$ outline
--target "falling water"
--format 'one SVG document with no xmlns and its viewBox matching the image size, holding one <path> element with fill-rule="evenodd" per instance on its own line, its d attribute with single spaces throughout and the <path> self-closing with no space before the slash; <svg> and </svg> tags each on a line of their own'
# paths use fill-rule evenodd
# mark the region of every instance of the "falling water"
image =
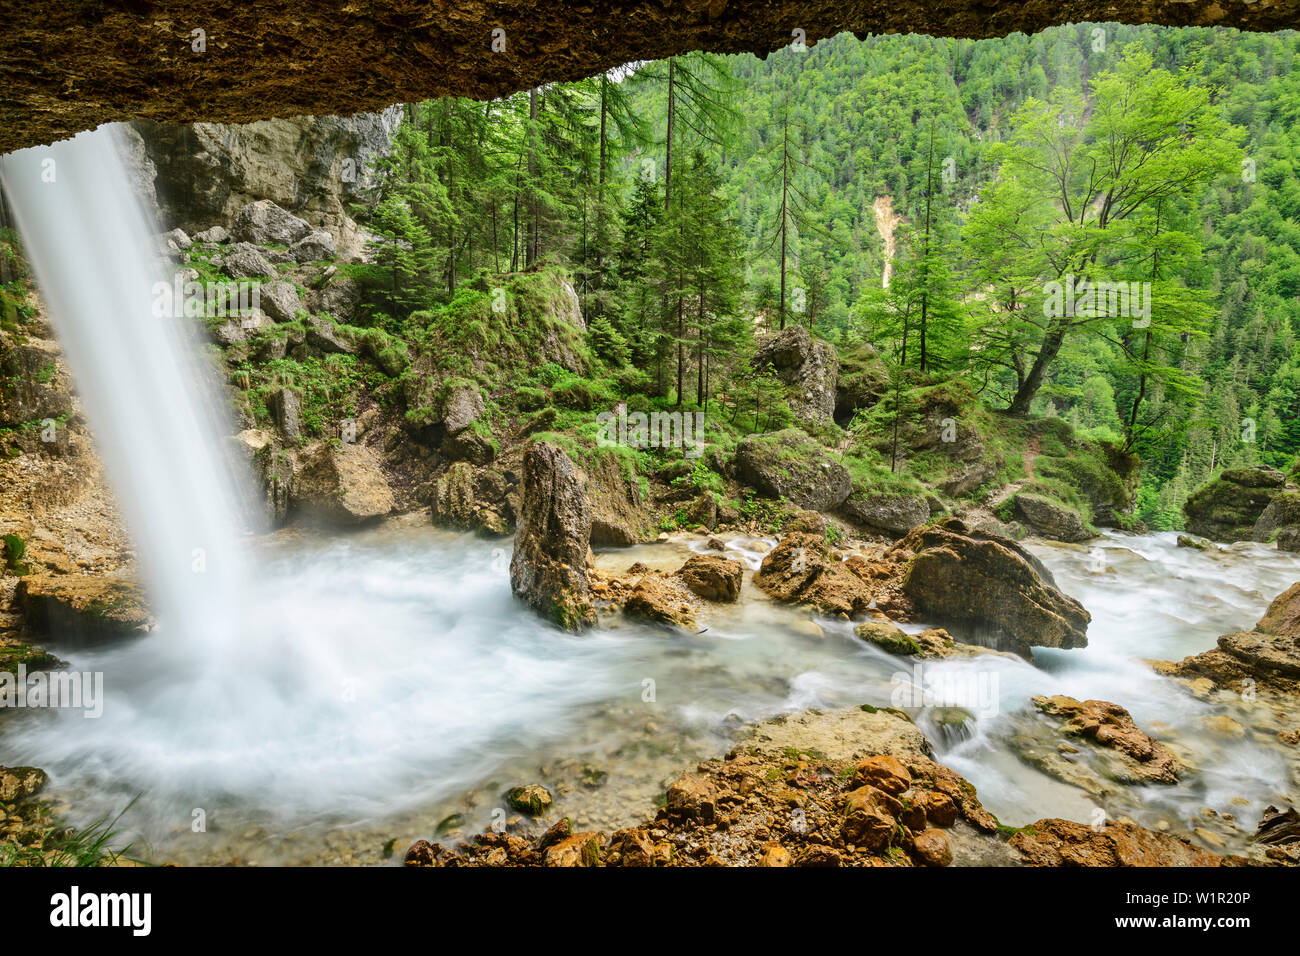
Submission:
<svg viewBox="0 0 1300 956">
<path fill-rule="evenodd" d="M 159 269 L 154 224 L 130 186 L 117 127 L 106 126 L 52 146 L 27 149 L 0 158 L 0 175 L 29 259 L 80 392 L 98 448 L 136 548 L 152 608 L 167 635 L 216 651 L 237 607 L 241 561 L 235 538 L 237 496 L 233 472 L 221 454 L 221 435 L 232 431 L 222 419 L 220 400 L 192 328 L 185 319 L 154 316 L 154 284 L 172 280 Z"/>
</svg>

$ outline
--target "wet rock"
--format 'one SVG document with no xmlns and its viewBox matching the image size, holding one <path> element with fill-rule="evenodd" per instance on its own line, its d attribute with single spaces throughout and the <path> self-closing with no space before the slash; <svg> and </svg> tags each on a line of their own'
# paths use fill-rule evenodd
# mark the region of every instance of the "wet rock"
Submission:
<svg viewBox="0 0 1300 956">
<path fill-rule="evenodd" d="M 1031 702 L 1040 712 L 1063 720 L 1060 730 L 1066 735 L 1084 739 L 1113 752 L 1113 759 L 1109 762 L 1110 776 L 1123 783 L 1176 783 L 1183 772 L 1181 764 L 1167 748 L 1138 728 L 1127 711 L 1118 705 L 1105 701 L 1091 700 L 1082 702 L 1066 696 L 1058 695 L 1053 697 L 1035 696 Z"/>
<path fill-rule="evenodd" d="M 943 629 L 928 629 L 918 634 L 910 635 L 890 621 L 873 620 L 857 625 L 854 630 L 856 636 L 880 647 L 887 652 L 901 656 L 914 656 L 924 658 L 944 658 L 986 653 L 987 649 L 972 645 L 959 644 Z"/>
<path fill-rule="evenodd" d="M 1080 542 L 1095 536 L 1085 528 L 1082 518 L 1077 511 L 1037 495 L 1021 493 L 1014 497 L 1015 514 L 1034 532 L 1042 537 L 1065 542 Z"/>
<path fill-rule="evenodd" d="M 57 419 L 72 412 L 73 405 L 70 381 L 60 368 L 58 351 L 30 341 L 20 345 L 0 331 L 0 428 L 16 428 L 23 423 Z"/>
<path fill-rule="evenodd" d="M 1029 657 L 1032 645 L 1067 649 L 1087 646 L 1086 629 L 1091 617 L 1079 602 L 1057 590 L 1045 567 L 1025 549 L 1006 538 L 968 529 L 959 519 L 947 519 L 934 525 L 916 529 L 894 547 L 896 551 L 913 553 L 901 588 L 924 616 L 972 642 L 1002 647 Z"/>
<path fill-rule="evenodd" d="M 360 444 L 324 441 L 304 449 L 293 479 L 292 496 L 295 508 L 305 513 L 344 525 L 358 524 L 389 514 L 394 508 L 394 497 L 382 470 L 379 459 L 372 450 Z"/>
<path fill-rule="evenodd" d="M 524 454 L 521 506 L 510 569 L 512 592 L 556 624 L 573 631 L 595 621 L 586 564 L 591 530 L 591 510 L 576 469 L 561 449 L 545 442 L 531 444 Z"/>
<path fill-rule="evenodd" d="M 763 847 L 758 863 L 761 867 L 788 867 L 792 865 L 792 858 L 790 852 L 778 843 L 771 843 Z"/>
<path fill-rule="evenodd" d="M 1225 470 L 1221 475 L 1194 492 L 1183 506 L 1187 529 L 1191 533 L 1217 541 L 1229 542 L 1253 539 L 1256 525 L 1273 499 L 1283 491 L 1286 481 L 1282 472 L 1266 466 Z"/>
<path fill-rule="evenodd" d="M 680 777 L 670 785 L 667 791 L 666 806 L 670 815 L 694 819 L 704 823 L 713 822 L 718 806 L 718 792 L 713 783 L 696 775 L 688 774 Z"/>
<path fill-rule="evenodd" d="M 37 573 L 22 576 L 15 592 L 15 603 L 25 614 L 28 625 L 38 633 L 65 642 L 116 637 L 148 630 L 153 624 L 141 588 L 134 582 L 110 575 L 58 574 Z"/>
<path fill-rule="evenodd" d="M 13 767 L 0 767 L 0 803 L 13 803 L 34 796 L 44 788 L 48 778 L 44 771 L 31 766 Z"/>
<path fill-rule="evenodd" d="M 923 866 L 944 867 L 951 864 L 953 856 L 947 835 L 941 829 L 929 828 L 913 836 L 910 843 L 910 850 L 914 858 Z"/>
<path fill-rule="evenodd" d="M 767 554 L 753 579 L 755 584 L 774 599 L 788 603 L 809 604 L 823 611 L 850 617 L 866 613 L 872 602 L 872 586 L 848 566 L 834 557 L 823 536 L 800 531 L 785 535 L 777 547 Z"/>
<path fill-rule="evenodd" d="M 1156 662 L 1158 672 L 1189 679 L 1208 678 L 1217 686 L 1237 691 L 1243 690 L 1243 681 L 1250 681 L 1287 695 L 1300 693 L 1300 583 L 1296 583 L 1275 598 L 1253 631 L 1227 634 L 1220 637 L 1215 648 L 1186 658 L 1178 663 Z"/>
<path fill-rule="evenodd" d="M 891 795 L 897 796 L 908 790 L 912 783 L 911 776 L 904 765 L 895 757 L 887 755 L 877 755 L 866 759 L 857 766 L 854 777 L 854 786 L 860 787 L 870 785 Z"/>
<path fill-rule="evenodd" d="M 744 569 L 740 563 L 721 556 L 700 554 L 691 558 L 675 573 L 693 593 L 706 600 L 722 602 L 735 602 L 739 597 L 743 579 Z"/>
<path fill-rule="evenodd" d="M 1213 543 L 1205 539 L 1193 535 L 1179 534 L 1176 539 L 1176 543 L 1178 547 L 1204 551 L 1214 549 Z"/>
<path fill-rule="evenodd" d="M 512 522 L 508 514 L 509 508 L 502 483 L 489 473 L 477 470 L 468 461 L 453 462 L 436 480 L 431 503 L 432 518 L 437 525 L 468 530 L 476 530 L 489 535 L 498 536 L 508 534 L 512 529 Z"/>
<path fill-rule="evenodd" d="M 788 403 L 796 421 L 814 428 L 830 424 L 836 408 L 836 385 L 839 368 L 839 357 L 834 347 L 823 341 L 814 339 L 803 326 L 791 326 L 762 340 L 759 344 L 754 360 L 755 367 L 770 365 L 779 379 L 792 388 Z"/>
<path fill-rule="evenodd" d="M 235 216 L 232 231 L 237 240 L 258 245 L 290 245 L 307 236 L 311 231 L 311 225 L 266 198 L 246 204 Z"/>
<path fill-rule="evenodd" d="M 425 840 L 419 840 L 409 848 L 404 858 L 404 865 L 414 867 L 440 866 L 439 859 L 442 853 L 442 847 Z"/>
<path fill-rule="evenodd" d="M 651 571 L 642 575 L 634 584 L 630 595 L 623 605 L 624 615 L 689 630 L 696 629 L 697 605 L 695 595 L 677 578 Z"/>
<path fill-rule="evenodd" d="M 855 491 L 840 507 L 840 511 L 854 521 L 872 531 L 897 537 L 928 521 L 931 516 L 930 508 L 922 495 L 872 493 Z"/>
<path fill-rule="evenodd" d="M 770 497 L 787 499 L 799 507 L 819 511 L 833 510 L 843 503 L 852 492 L 852 483 L 847 468 L 800 429 L 792 428 L 777 432 L 746 436 L 738 443 L 734 466 L 738 479 Z"/>
<path fill-rule="evenodd" d="M 507 804 L 513 809 L 531 816 L 539 816 L 546 812 L 553 804 L 552 794 L 544 787 L 537 784 L 513 788 L 506 793 Z"/>
<path fill-rule="evenodd" d="M 1037 866 L 1134 867 L 1217 866 L 1225 864 L 1225 859 L 1173 835 L 1158 833 L 1130 823 L 1109 822 L 1097 829 L 1087 825 L 1060 819 L 1043 819 L 1015 833 L 1010 841 L 1026 865 Z"/>
<path fill-rule="evenodd" d="M 596 867 L 601 865 L 601 852 L 604 842 L 603 834 L 595 832 L 588 832 L 569 836 L 547 849 L 544 857 L 545 865 L 549 867 Z"/>
</svg>

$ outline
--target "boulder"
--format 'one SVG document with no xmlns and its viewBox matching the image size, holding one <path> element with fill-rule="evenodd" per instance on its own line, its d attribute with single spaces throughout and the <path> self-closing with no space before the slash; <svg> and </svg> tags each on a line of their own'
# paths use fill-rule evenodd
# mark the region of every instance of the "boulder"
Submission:
<svg viewBox="0 0 1300 956">
<path fill-rule="evenodd" d="M 1130 823 L 1108 822 L 1099 828 L 1061 819 L 1046 819 L 1037 821 L 1014 834 L 1009 841 L 1026 865 L 1056 867 L 1066 866 L 1111 867 L 1219 866 L 1224 864 L 1224 858 L 1194 846 L 1189 842 L 1173 835 L 1155 832 Z"/>
<path fill-rule="evenodd" d="M 246 429 L 232 438 L 235 450 L 256 480 L 250 487 L 251 499 L 245 507 L 250 526 L 257 528 L 276 528 L 287 520 L 291 504 L 291 493 L 293 466 L 290 453 L 286 453 L 271 433 L 257 429 Z"/>
<path fill-rule="evenodd" d="M 1229 542 L 1252 539 L 1256 525 L 1273 499 L 1281 493 L 1287 481 L 1281 471 L 1265 466 L 1229 469 L 1193 493 L 1183 506 L 1187 531 L 1216 541 Z"/>
<path fill-rule="evenodd" d="M 266 314 L 277 322 L 287 322 L 294 321 L 303 307 L 296 288 L 292 283 L 281 280 L 264 283 L 259 287 L 258 294 L 259 305 Z"/>
<path fill-rule="evenodd" d="M 221 268 L 224 273 L 234 279 L 274 278 L 277 272 L 259 248 L 251 243 L 241 242 L 229 247 L 221 258 Z"/>
<path fill-rule="evenodd" d="M 938 628 L 930 629 L 914 635 L 909 635 L 890 621 L 884 620 L 871 620 L 857 625 L 854 630 L 856 636 L 877 646 L 889 653 L 901 656 L 913 656 L 923 658 L 942 658 L 973 655 L 987 650 L 971 645 L 958 644 L 945 630 Z"/>
<path fill-rule="evenodd" d="M 623 604 L 623 611 L 625 615 L 688 630 L 695 630 L 698 598 L 678 577 L 648 570 L 632 583 L 631 592 Z"/>
<path fill-rule="evenodd" d="M 774 599 L 790 603 L 808 604 L 824 612 L 850 617 L 866 613 L 872 603 L 872 586 L 846 563 L 835 558 L 822 535 L 797 531 L 786 535 L 777 546 L 765 556 L 759 569 L 753 576 L 754 583 Z"/>
<path fill-rule="evenodd" d="M 1068 649 L 1084 647 L 1090 615 L 1078 601 L 1060 592 L 1044 566 L 1026 550 L 1007 538 L 968 529 L 959 519 L 951 518 L 930 526 L 917 528 L 895 546 L 895 551 L 913 553 L 901 587 L 924 618 L 955 632 L 961 640 L 1011 650 L 1028 658 L 1031 646 Z"/>
<path fill-rule="evenodd" d="M 288 212 L 269 199 L 263 199 L 246 204 L 235 216 L 232 232 L 236 239 L 258 245 L 291 245 L 311 233 L 311 226 L 304 220 Z"/>
<path fill-rule="evenodd" d="M 1066 542 L 1080 542 L 1095 537 L 1085 527 L 1081 516 L 1077 511 L 1037 495 L 1022 493 L 1014 497 L 1014 508 L 1016 516 L 1041 537 Z"/>
<path fill-rule="evenodd" d="M 322 289 L 310 291 L 307 296 L 307 307 L 312 314 L 327 315 L 336 321 L 346 324 L 353 324 L 361 301 L 361 290 L 356 281 L 346 276 L 334 276 Z"/>
<path fill-rule="evenodd" d="M 231 238 L 227 229 L 220 225 L 215 225 L 205 230 L 197 232 L 193 236 L 194 241 L 202 243 L 216 244 L 225 243 Z"/>
<path fill-rule="evenodd" d="M 325 354 L 335 353 L 356 354 L 356 344 L 350 337 L 338 329 L 332 321 L 310 316 L 305 323 L 305 340 L 307 345 Z"/>
<path fill-rule="evenodd" d="M 840 507 L 840 512 L 871 531 L 897 537 L 930 520 L 931 510 L 924 497 L 918 494 L 895 494 L 855 491 Z"/>
<path fill-rule="evenodd" d="M 486 407 L 481 391 L 475 386 L 468 385 L 461 387 L 453 388 L 444 400 L 442 421 L 447 434 L 456 434 L 469 427 L 485 413 Z"/>
<path fill-rule="evenodd" d="M 1258 518 L 1252 530 L 1252 541 L 1263 542 L 1279 539 L 1279 548 L 1285 550 L 1295 550 L 1281 547 L 1281 531 L 1285 528 L 1300 528 L 1300 492 L 1292 491 L 1283 491 L 1272 499 Z"/>
<path fill-rule="evenodd" d="M 1111 778 L 1128 783 L 1176 783 L 1183 772 L 1183 767 L 1173 754 L 1162 744 L 1139 729 L 1128 712 L 1117 704 L 1096 700 L 1080 701 L 1063 695 L 1041 696 L 1032 697 L 1033 706 L 1042 713 L 1063 720 L 1059 730 L 1068 736 L 1080 738 L 1112 752 L 1108 770 Z"/>
<path fill-rule="evenodd" d="M 889 388 L 889 372 L 872 345 L 864 344 L 840 354 L 840 369 L 836 384 L 834 418 L 840 425 L 849 425 L 856 411 L 874 406 Z"/>
<path fill-rule="evenodd" d="M 333 237 L 329 232 L 322 230 L 315 230 L 290 245 L 288 252 L 289 257 L 295 262 L 302 264 L 323 260 L 333 259 L 337 254 L 337 248 Z"/>
<path fill-rule="evenodd" d="M 699 554 L 689 559 L 676 573 L 688 589 L 698 596 L 708 601 L 735 602 L 739 597 L 743 579 L 744 568 L 740 563 L 716 554 Z"/>
<path fill-rule="evenodd" d="M 153 624 L 142 590 L 135 582 L 110 575 L 35 573 L 21 576 L 14 595 L 15 605 L 25 613 L 27 626 L 48 640 L 64 643 L 80 643 L 144 632 Z"/>
<path fill-rule="evenodd" d="M 358 524 L 389 514 L 394 508 L 394 496 L 383 474 L 378 457 L 367 447 L 353 443 L 323 441 L 303 451 L 292 485 L 292 497 L 295 508 L 328 521 L 345 525 Z"/>
<path fill-rule="evenodd" d="M 524 454 L 521 504 L 510 569 L 512 592 L 551 621 L 573 631 L 594 622 L 595 614 L 586 567 L 591 529 L 591 510 L 576 468 L 564 452 L 552 444 L 541 442 L 530 445 Z"/>
<path fill-rule="evenodd" d="M 737 478 L 767 496 L 775 498 L 783 497 L 800 507 L 820 511 L 831 510 L 841 505 L 852 492 L 852 482 L 846 467 L 822 446 L 799 429 L 791 428 L 783 431 L 746 436 L 739 442 L 735 456 L 735 469 Z"/>
<path fill-rule="evenodd" d="M 300 415 L 301 409 L 301 402 L 296 392 L 287 388 L 281 388 L 271 393 L 267 400 L 267 404 L 285 442 L 296 447 L 301 437 Z"/>
<path fill-rule="evenodd" d="M 839 367 L 839 357 L 833 345 L 813 338 L 803 326 L 791 326 L 760 341 L 754 360 L 755 367 L 770 365 L 778 378 L 793 390 L 787 402 L 797 422 L 815 428 L 832 423 L 836 405 L 836 385 Z"/>
<path fill-rule="evenodd" d="M 21 345 L 15 344 L 4 333 L 0 333 L 0 427 L 15 428 L 23 423 L 58 418 L 73 411 L 71 383 L 61 371 L 58 352 L 31 341 Z"/>
</svg>

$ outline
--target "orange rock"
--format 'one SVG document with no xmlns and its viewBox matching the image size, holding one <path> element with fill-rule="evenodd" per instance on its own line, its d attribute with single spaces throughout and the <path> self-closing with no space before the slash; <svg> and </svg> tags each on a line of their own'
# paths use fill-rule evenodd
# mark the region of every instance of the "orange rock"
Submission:
<svg viewBox="0 0 1300 956">
<path fill-rule="evenodd" d="M 909 789 L 912 784 L 911 775 L 898 759 L 891 756 L 871 756 L 859 764 L 853 782 L 856 787 L 871 785 L 891 795 L 896 796 Z"/>
<path fill-rule="evenodd" d="M 929 828 L 914 836 L 911 842 L 912 855 L 923 865 L 928 866 L 941 867 L 949 865 L 952 861 L 952 853 L 947 836 L 941 829 Z"/>
</svg>

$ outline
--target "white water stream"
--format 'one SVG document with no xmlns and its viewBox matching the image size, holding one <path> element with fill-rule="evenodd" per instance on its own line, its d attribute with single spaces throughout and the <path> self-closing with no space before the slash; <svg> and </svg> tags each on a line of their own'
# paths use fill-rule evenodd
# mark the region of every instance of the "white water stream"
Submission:
<svg viewBox="0 0 1300 956">
<path fill-rule="evenodd" d="M 891 706 L 910 673 L 910 665 L 854 638 L 849 625 L 770 603 L 747 581 L 742 603 L 714 615 L 709 632 L 695 637 L 629 623 L 576 637 L 554 631 L 513 600 L 507 583 L 508 546 L 434 530 L 421 519 L 333 537 L 290 531 L 246 548 L 235 542 L 237 492 L 219 450 L 224 427 L 203 382 L 197 348 L 178 323 L 150 317 L 152 229 L 130 199 L 109 130 L 5 158 L 0 171 L 138 549 L 160 627 L 139 639 L 62 653 L 75 669 L 105 673 L 104 716 L 88 721 L 77 711 L 14 713 L 0 732 L 0 764 L 43 766 L 76 822 L 115 812 L 137 798 L 121 824 L 146 858 L 220 862 L 381 862 L 383 844 L 433 836 L 440 823 L 468 831 L 488 825 L 506 786 L 545 782 L 580 826 L 618 827 L 646 817 L 668 780 L 697 760 L 721 755 L 749 721 L 810 707 Z M 1271 598 L 1300 578 L 1300 558 L 1254 544 L 1206 553 L 1177 549 L 1171 535 L 1106 537 L 1098 547 L 1038 546 L 1063 588 L 1094 614 L 1086 650 L 1038 652 L 1036 663 L 991 656 L 926 665 L 924 680 L 982 689 L 985 699 L 939 700 L 975 712 L 964 724 L 934 703 L 912 709 L 945 761 L 976 784 L 986 805 L 1009 825 L 1055 815 L 1088 821 L 1092 808 L 1189 833 L 1206 808 L 1233 814 L 1247 834 L 1264 806 L 1296 788 L 1281 750 L 1247 710 L 1222 701 L 1202 702 L 1139 660 L 1178 657 L 1208 648 L 1225 631 L 1251 627 Z M 1038 723 L 1027 698 L 1039 693 L 1111 700 L 1130 709 L 1140 726 L 1169 741 L 1195 770 L 1175 787 L 1126 787 L 1100 798 L 1048 776 L 1020 761 L 1010 741 Z M 642 546 L 600 558 L 620 570 L 637 560 L 677 567 L 687 545 Z M 753 567 L 771 542 L 737 539 L 732 548 Z M 1206 718 L 1238 720 L 1242 735 L 1215 736 Z M 45 159 L 55 159 L 55 182 L 42 181 Z M 203 550 L 207 570 L 196 572 L 195 548 Z"/>
</svg>

